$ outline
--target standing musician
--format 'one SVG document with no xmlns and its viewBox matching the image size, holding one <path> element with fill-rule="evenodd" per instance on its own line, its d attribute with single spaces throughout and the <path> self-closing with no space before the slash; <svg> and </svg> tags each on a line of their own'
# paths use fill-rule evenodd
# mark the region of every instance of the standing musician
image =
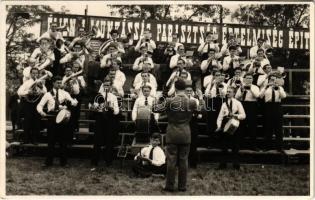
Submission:
<svg viewBox="0 0 315 200">
<path fill-rule="evenodd" d="M 234 70 L 240 66 L 240 60 L 239 56 L 235 55 L 237 54 L 237 47 L 235 46 L 230 46 L 229 49 L 230 55 L 225 57 L 224 56 L 223 63 L 223 71 L 229 75 L 229 77 L 232 77 L 234 74 Z"/>
<path fill-rule="evenodd" d="M 60 59 L 66 55 L 66 54 L 70 52 L 70 51 L 65 45 L 63 40 L 59 39 L 57 39 L 56 44 L 54 49 L 54 53 L 55 59 L 53 63 L 53 69 L 52 71 L 54 75 L 58 75 L 60 76 L 64 75 L 64 69 L 63 64 L 60 63 Z"/>
<path fill-rule="evenodd" d="M 154 40 L 151 39 L 152 35 L 149 29 L 145 29 L 143 33 L 143 37 L 142 38 L 138 40 L 137 45 L 135 47 L 135 51 L 138 51 L 139 52 L 141 47 L 143 44 L 148 47 L 148 51 L 152 52 L 153 54 L 153 52 L 156 48 L 156 44 Z"/>
<path fill-rule="evenodd" d="M 38 135 L 39 137 L 40 125 L 40 117 L 37 111 L 36 112 L 36 107 L 42 95 L 47 92 L 47 90 L 41 79 L 38 79 L 39 75 L 39 70 L 36 68 L 32 68 L 30 71 L 31 78 L 30 79 L 25 81 L 19 88 L 17 92 L 18 96 L 23 98 L 22 101 L 23 101 L 22 106 L 23 104 L 24 121 L 23 126 L 25 135 L 25 139 L 24 142 L 27 143 L 32 142 L 30 143 L 35 143 L 35 139 Z"/>
<path fill-rule="evenodd" d="M 216 132 L 219 132 L 222 150 L 222 155 L 220 158 L 220 163 L 218 169 L 226 169 L 228 160 L 233 162 L 233 168 L 239 170 L 240 166 L 238 152 L 239 152 L 241 136 L 239 128 L 235 127 L 236 129 L 234 133 L 229 131 L 225 132 L 225 127 L 229 122 L 231 120 L 245 120 L 246 116 L 244 109 L 240 101 L 239 101 L 234 98 L 235 90 L 233 87 L 228 87 L 227 92 L 227 97 L 225 101 L 222 105 L 217 120 L 217 127 Z M 229 145 L 232 149 L 232 157 L 228 158 L 228 149 Z"/>
<path fill-rule="evenodd" d="M 102 80 L 108 73 L 110 68 L 114 61 L 120 62 L 121 64 L 122 60 L 116 44 L 112 43 L 106 47 L 107 53 L 107 54 L 103 56 L 100 63 L 99 78 L 100 79 Z"/>
<path fill-rule="evenodd" d="M 264 126 L 265 138 L 268 145 L 267 149 L 271 148 L 272 136 L 274 133 L 276 136 L 277 150 L 282 151 L 283 136 L 282 125 L 283 116 L 281 104 L 282 99 L 286 98 L 286 93 L 282 87 L 279 82 L 280 78 L 280 74 L 273 73 L 269 75 L 267 86 L 266 84 L 260 91 L 260 96 L 264 101 Z"/>
<path fill-rule="evenodd" d="M 61 77 L 55 76 L 53 79 L 53 88 L 43 96 L 41 100 L 37 106 L 37 110 L 40 115 L 48 118 L 47 126 L 48 140 L 48 145 L 47 156 L 43 167 L 49 167 L 53 165 L 53 159 L 56 152 L 55 148 L 55 144 L 57 141 L 60 145 L 60 166 L 67 166 L 68 150 L 68 145 L 71 139 L 71 133 L 69 129 L 70 127 L 68 121 L 70 117 L 70 112 L 66 109 L 70 106 L 77 106 L 77 100 L 72 98 L 69 93 L 62 89 L 61 90 L 62 82 Z M 44 107 L 47 107 L 47 111 L 44 111 Z M 65 118 L 61 119 L 58 117 L 63 117 Z M 64 114 L 65 115 L 59 115 Z"/>
<path fill-rule="evenodd" d="M 234 72 L 234 76 L 230 79 L 228 80 L 227 85 L 230 86 L 234 87 L 235 88 L 239 88 L 243 82 L 243 77 L 241 76 L 242 74 L 242 70 L 239 66 L 238 68 L 235 68 Z"/>
<path fill-rule="evenodd" d="M 186 84 L 184 80 L 179 80 L 175 82 L 176 94 L 174 98 L 169 99 L 153 106 L 153 112 L 167 112 L 168 124 L 166 134 L 166 150 L 167 164 L 166 185 L 164 190 L 173 192 L 175 189 L 176 163 L 178 163 L 178 191 L 186 191 L 187 189 L 188 158 L 191 140 L 190 121 L 193 113 L 197 108 L 196 102 L 189 99 L 185 93 Z"/>
<path fill-rule="evenodd" d="M 117 98 L 112 92 L 112 88 L 110 79 L 105 79 L 102 85 L 103 89 L 94 99 L 94 103 L 91 108 L 96 111 L 95 122 L 95 128 L 93 153 L 91 162 L 92 166 L 91 171 L 95 171 L 98 164 L 101 153 L 101 146 L 106 146 L 105 155 L 105 161 L 107 166 L 111 165 L 113 160 L 113 156 L 114 140 L 116 136 L 117 132 L 116 126 L 117 122 L 117 118 L 113 117 L 119 114 L 119 110 Z"/>
<path fill-rule="evenodd" d="M 218 116 L 221 106 L 225 98 L 227 89 L 227 85 L 228 84 L 224 83 L 225 76 L 221 71 L 217 71 L 215 72 L 214 73 L 214 77 L 212 83 L 208 85 L 205 91 L 205 95 L 207 103 L 206 105 L 207 109 L 207 130 L 209 134 L 213 134 L 215 129 L 216 124 L 216 120 Z"/>
<path fill-rule="evenodd" d="M 224 57 L 229 56 L 229 52 L 228 48 L 231 46 L 236 46 L 237 48 L 237 55 L 241 54 L 242 52 L 242 50 L 240 44 L 235 35 L 233 32 L 229 32 L 231 33 L 228 33 L 228 42 L 222 45 L 220 53 L 222 57 Z"/>
<path fill-rule="evenodd" d="M 45 69 L 50 67 L 55 59 L 55 58 L 54 54 L 51 48 L 51 39 L 46 37 L 42 37 L 38 40 L 40 46 L 34 50 L 29 60 L 31 61 L 29 62 L 35 63 L 35 66 L 33 66 L 37 68 L 40 70 Z"/>
<path fill-rule="evenodd" d="M 132 69 L 136 71 L 140 71 L 143 70 L 143 65 L 144 67 L 145 63 L 148 63 L 150 67 L 150 69 L 153 69 L 154 68 L 154 64 L 152 58 L 149 56 L 148 51 L 148 47 L 143 45 L 143 46 L 140 47 L 141 56 L 136 59 L 133 65 Z"/>
<path fill-rule="evenodd" d="M 179 60 L 183 60 L 186 67 L 190 67 L 194 65 L 193 64 L 191 60 L 186 58 L 185 49 L 184 45 L 180 45 L 178 48 L 177 53 L 176 55 L 172 56 L 169 64 L 169 66 L 174 72 L 174 68 L 176 71 L 176 67 L 178 67 L 178 62 Z"/>
<path fill-rule="evenodd" d="M 241 127 L 240 128 L 242 133 L 245 134 L 251 138 L 251 143 L 253 150 L 257 150 L 256 138 L 257 134 L 257 122 L 258 108 L 257 101 L 259 97 L 260 93 L 260 89 L 256 85 L 252 84 L 253 80 L 253 76 L 251 73 L 247 73 L 244 77 L 244 80 L 240 87 L 238 88 L 236 93 L 235 98 L 242 102 L 242 104 L 245 110 L 246 116 L 247 116 L 245 120 L 241 123 Z"/>
<path fill-rule="evenodd" d="M 214 42 L 215 38 L 214 39 L 214 34 L 211 32 L 207 32 L 205 36 L 205 42 L 201 42 L 200 46 L 199 46 L 197 51 L 201 54 L 201 59 L 204 60 L 208 59 L 208 53 L 210 49 L 215 49 L 215 53 L 219 53 L 220 49 L 217 43 Z"/>
</svg>

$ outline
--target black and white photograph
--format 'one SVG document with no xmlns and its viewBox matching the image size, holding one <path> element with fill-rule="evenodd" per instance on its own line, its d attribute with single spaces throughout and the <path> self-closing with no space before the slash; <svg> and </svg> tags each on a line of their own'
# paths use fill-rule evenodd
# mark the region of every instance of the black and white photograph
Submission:
<svg viewBox="0 0 315 200">
<path fill-rule="evenodd" d="M 38 199 L 47 196 L 75 198 L 81 196 L 127 197 L 168 198 L 193 196 L 203 198 L 212 198 L 237 196 L 241 199 L 248 197 L 262 199 L 267 196 L 288 199 L 311 199 L 313 195 L 314 125 L 314 107 L 314 2 L 270 2 L 241 1 L 237 2 L 179 1 L 174 2 L 126 1 L 111 2 L 101 1 L 3 1 L 2 12 L 1 40 L 4 41 L 1 53 L 3 90 L 1 102 L 3 113 L 1 139 L 3 152 L 1 173 L 4 178 L 4 198 L 31 197 Z"/>
</svg>

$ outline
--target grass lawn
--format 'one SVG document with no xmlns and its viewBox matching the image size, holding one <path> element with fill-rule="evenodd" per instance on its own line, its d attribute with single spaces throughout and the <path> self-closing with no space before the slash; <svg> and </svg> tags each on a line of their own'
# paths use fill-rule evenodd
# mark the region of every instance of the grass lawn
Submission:
<svg viewBox="0 0 315 200">
<path fill-rule="evenodd" d="M 190 169 L 188 179 L 188 191 L 184 193 L 171 193 L 160 191 L 165 183 L 164 178 L 158 177 L 152 177 L 144 179 L 134 177 L 130 168 L 130 164 L 127 160 L 121 169 L 119 161 L 114 162 L 114 165 L 108 168 L 104 167 L 95 172 L 90 172 L 90 162 L 86 159 L 69 159 L 70 167 L 65 169 L 61 168 L 57 165 L 49 170 L 42 170 L 40 166 L 43 162 L 43 158 L 35 157 L 15 157 L 7 160 L 6 170 L 7 176 L 6 185 L 7 195 L 309 195 L 309 165 L 293 165 L 289 166 L 277 165 L 242 165 L 242 169 L 238 171 L 230 169 L 222 171 L 215 170 L 216 164 L 206 163 L 200 164 L 197 169 Z"/>
</svg>

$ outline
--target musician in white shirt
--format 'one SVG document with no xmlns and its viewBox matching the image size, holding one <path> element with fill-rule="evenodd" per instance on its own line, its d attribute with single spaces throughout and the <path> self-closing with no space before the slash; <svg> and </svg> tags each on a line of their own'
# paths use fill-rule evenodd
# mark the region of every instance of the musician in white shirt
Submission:
<svg viewBox="0 0 315 200">
<path fill-rule="evenodd" d="M 60 59 L 60 64 L 68 63 L 76 61 L 77 62 L 81 64 L 79 65 L 83 68 L 85 68 L 84 63 L 85 65 L 86 57 L 86 53 L 83 49 L 83 47 L 81 43 L 77 42 L 73 47 L 73 52 L 70 52 L 65 55 L 65 56 Z"/>
<path fill-rule="evenodd" d="M 258 87 L 261 89 L 268 84 L 268 78 L 272 70 L 272 69 L 271 65 L 267 64 L 266 65 L 262 67 L 262 68 L 264 72 L 263 74 L 257 73 L 259 74 L 255 74 L 257 75 L 257 80 L 256 82 Z"/>
<path fill-rule="evenodd" d="M 40 126 L 40 117 L 37 111 L 36 110 L 36 106 L 39 102 L 40 98 L 47 90 L 43 82 L 38 79 L 39 74 L 39 70 L 36 68 L 32 68 L 30 71 L 30 79 L 25 81 L 19 88 L 17 92 L 17 93 L 19 97 L 23 97 L 23 102 L 24 118 L 23 124 L 24 134 L 25 138 L 23 138 L 23 142 L 26 143 L 36 143 L 35 141 L 37 136 L 39 136 Z"/>
<path fill-rule="evenodd" d="M 184 45 L 180 45 L 178 48 L 177 53 L 176 55 L 172 56 L 170 62 L 169 67 L 174 70 L 178 65 L 178 61 L 180 60 L 184 60 L 185 66 L 186 67 L 191 67 L 193 64 L 191 60 L 186 58 L 185 51 L 185 49 Z"/>
<path fill-rule="evenodd" d="M 221 72 L 220 71 L 216 71 L 215 73 L 214 71 L 214 78 L 211 83 L 208 84 L 206 89 L 205 92 L 205 96 L 209 98 L 224 98 L 226 94 L 227 86 L 227 85 L 228 84 L 224 83 L 225 75 Z"/>
<path fill-rule="evenodd" d="M 186 72 L 188 76 L 187 75 L 187 80 L 191 80 L 191 74 L 185 69 L 186 65 L 186 63 L 184 59 L 181 59 L 177 60 L 176 70 L 173 71 L 171 75 L 166 84 L 167 87 L 171 87 L 171 83 L 174 83 L 175 82 L 174 79 L 179 76 L 182 72 Z"/>
<path fill-rule="evenodd" d="M 251 73 L 247 73 L 244 77 L 244 80 L 240 87 L 238 88 L 236 93 L 235 98 L 241 101 L 246 113 L 246 119 L 241 124 L 240 128 L 243 134 L 244 135 L 249 136 L 251 139 L 251 147 L 253 150 L 257 150 L 257 143 L 256 139 L 257 133 L 257 124 L 258 106 L 257 101 L 259 97 L 260 93 L 260 91 L 259 87 L 253 84 L 252 85 L 253 80 L 253 76 Z"/>
<path fill-rule="evenodd" d="M 57 25 L 58 26 L 56 22 L 51 22 L 50 26 L 50 30 L 42 34 L 37 40 L 38 43 L 42 38 L 49 38 L 53 40 L 55 43 L 58 39 L 62 39 L 60 40 L 65 41 L 62 35 L 62 32 L 61 32 L 56 29 L 58 29 Z"/>
<path fill-rule="evenodd" d="M 201 42 L 200 46 L 199 46 L 197 51 L 202 55 L 202 58 L 203 60 L 208 58 L 208 53 L 210 49 L 215 49 L 215 53 L 219 53 L 220 49 L 218 45 L 219 44 L 214 42 L 214 37 L 213 33 L 209 32 L 207 32 L 206 35 L 205 42 Z"/>
<path fill-rule="evenodd" d="M 237 51 L 237 50 L 236 46 L 230 46 L 229 49 L 230 55 L 225 57 L 224 56 L 223 63 L 223 70 L 224 72 L 229 74 L 229 75 L 231 78 L 234 74 L 234 70 L 240 66 L 239 56 L 236 55 Z"/>
<path fill-rule="evenodd" d="M 170 88 L 167 94 L 168 94 L 169 97 L 173 96 L 174 94 L 175 96 L 175 82 L 180 79 L 184 80 L 185 81 L 191 81 L 191 79 L 189 79 L 189 72 L 183 71 L 182 72 L 173 77 L 172 80 L 170 77 Z"/>
<path fill-rule="evenodd" d="M 159 146 L 161 137 L 159 133 L 153 133 L 150 140 L 150 144 L 147 146 L 141 149 L 139 153 L 135 156 L 134 160 L 138 162 L 133 166 L 133 170 L 136 175 L 140 175 L 142 177 L 148 177 L 152 175 L 153 174 L 166 174 L 166 157 L 165 153 L 161 147 Z"/>
<path fill-rule="evenodd" d="M 112 44 L 111 44 L 106 48 L 107 50 L 107 54 L 103 56 L 103 59 L 102 57 L 100 67 L 103 68 L 107 68 L 111 66 L 112 65 L 112 61 L 115 60 L 120 60 L 118 61 L 122 62 L 121 56 L 116 45 Z"/>
<path fill-rule="evenodd" d="M 149 64 L 150 69 L 154 69 L 154 64 L 152 59 L 149 55 L 148 52 L 148 48 L 145 46 L 141 46 L 140 50 L 141 54 L 141 56 L 137 58 L 136 59 L 133 65 L 132 69 L 136 71 L 140 71 L 143 70 L 143 66 L 147 63 Z"/>
<path fill-rule="evenodd" d="M 238 152 L 239 152 L 241 136 L 239 128 L 232 134 L 224 132 L 224 128 L 228 121 L 233 118 L 236 120 L 245 120 L 246 116 L 244 109 L 240 101 L 234 98 L 235 90 L 233 87 L 228 87 L 227 92 L 227 97 L 226 101 L 222 105 L 217 120 L 217 127 L 216 132 L 220 132 L 220 138 L 221 142 L 222 154 L 220 157 L 220 163 L 218 169 L 226 169 L 228 160 L 233 162 L 233 168 L 239 170 L 240 168 L 239 158 Z M 228 158 L 228 148 L 231 144 L 232 150 L 232 157 Z"/>
<path fill-rule="evenodd" d="M 103 89 L 100 92 L 100 94 L 94 98 L 100 102 L 94 102 L 93 106 L 98 108 L 98 112 L 96 112 L 95 119 L 95 135 L 94 133 L 93 152 L 91 158 L 91 162 L 92 166 L 91 171 L 95 171 L 98 164 L 101 153 L 101 146 L 106 146 L 105 155 L 105 161 L 107 166 L 111 165 L 114 157 L 114 151 L 113 153 L 114 145 L 114 139 L 117 134 L 117 126 L 118 122 L 116 117 L 119 113 L 119 109 L 117 97 L 113 93 L 110 79 L 105 79 L 102 85 Z"/>
<path fill-rule="evenodd" d="M 211 74 L 214 67 L 219 68 L 217 69 L 222 69 L 222 65 L 221 64 L 215 57 L 215 49 L 210 49 L 208 52 L 208 59 L 202 61 L 200 65 L 201 70 L 204 75 L 209 75 Z"/>
<path fill-rule="evenodd" d="M 270 65 L 270 64 L 269 60 L 265 57 L 264 50 L 262 49 L 258 49 L 257 52 L 257 56 L 253 60 L 251 65 L 249 69 L 249 72 L 253 72 L 253 70 L 255 70 L 255 73 L 258 73 L 263 74 L 264 72 L 262 68 L 264 66 L 268 64 Z M 255 62 L 259 62 L 260 63 L 260 67 L 258 69 L 253 69 L 253 66 Z"/>
<path fill-rule="evenodd" d="M 250 57 L 251 59 L 255 59 L 257 55 L 257 50 L 259 49 L 263 49 L 264 51 L 266 50 L 265 45 L 265 40 L 262 38 L 258 38 L 257 41 L 257 45 L 254 46 L 250 48 Z"/>
<path fill-rule="evenodd" d="M 68 47 L 71 51 L 73 47 L 77 42 L 82 42 L 82 43 L 84 47 L 88 52 L 92 51 L 90 44 L 91 44 L 91 38 L 92 36 L 87 35 L 84 27 L 79 27 L 78 30 L 78 36 L 74 38 L 70 44 L 69 45 Z"/>
<path fill-rule="evenodd" d="M 135 47 L 135 51 L 140 51 L 140 48 L 143 44 L 148 47 L 148 51 L 149 51 L 153 52 L 156 48 L 156 44 L 154 40 L 152 40 L 151 35 L 151 33 L 149 29 L 145 29 L 143 33 L 143 37 L 142 38 L 138 40 L 137 45 Z"/>
<path fill-rule="evenodd" d="M 280 84 L 280 74 L 273 73 L 269 75 L 268 84 L 263 87 L 260 92 L 260 97 L 263 98 L 264 104 L 263 108 L 265 109 L 263 113 L 264 117 L 264 126 L 265 138 L 268 145 L 266 149 L 275 148 L 271 145 L 272 143 L 272 135 L 275 134 L 276 136 L 276 149 L 282 152 L 283 138 L 283 133 L 282 128 L 283 120 L 283 116 L 281 104 L 282 99 L 286 98 L 286 93 L 283 88 Z"/>
<path fill-rule="evenodd" d="M 124 54 L 125 52 L 125 50 L 120 38 L 119 39 L 119 34 L 118 30 L 113 29 L 110 33 L 111 38 L 103 43 L 100 48 L 99 51 L 99 55 L 104 55 L 107 50 L 109 47 L 110 46 L 115 46 L 120 58 L 121 54 Z"/>
<path fill-rule="evenodd" d="M 146 85 L 150 86 L 151 90 L 150 95 L 151 97 L 155 97 L 156 96 L 157 84 L 154 76 L 148 72 L 141 72 L 140 75 L 141 81 L 137 81 L 137 83 L 135 79 L 134 86 L 135 91 L 139 91 L 138 92 L 137 96 L 142 96 L 142 90 L 141 88 L 145 85 Z"/>
<path fill-rule="evenodd" d="M 151 68 L 149 63 L 145 63 L 143 66 L 143 68 L 142 72 L 140 72 L 136 75 L 134 80 L 133 85 L 134 89 L 137 85 L 143 85 L 143 79 L 144 81 L 142 74 L 144 73 L 148 73 L 149 75 L 149 77 L 148 82 L 155 88 L 157 88 L 157 82 L 155 76 L 151 73 L 150 72 Z"/>
<path fill-rule="evenodd" d="M 61 89 L 61 77 L 55 75 L 53 82 L 53 88 L 43 96 L 41 100 L 37 106 L 37 110 L 40 115 L 48 118 L 47 125 L 48 142 L 48 146 L 47 155 L 45 163 L 43 167 L 49 167 L 53 165 L 53 158 L 55 153 L 55 143 L 59 141 L 60 147 L 60 166 L 67 166 L 67 150 L 68 146 L 71 141 L 70 140 L 72 134 L 68 122 L 66 121 L 60 123 L 56 123 L 56 117 L 58 112 L 64 109 L 66 109 L 70 106 L 77 106 L 77 100 L 72 98 L 69 93 Z M 47 104 L 47 110 L 45 113 L 44 108 Z"/>
<path fill-rule="evenodd" d="M 228 47 L 232 45 L 236 45 L 237 49 L 237 55 L 241 54 L 242 52 L 241 46 L 240 46 L 238 41 L 233 32 L 230 32 L 228 35 L 228 42 L 222 45 L 220 53 L 222 57 L 228 56 L 229 54 L 229 52 Z"/>
<path fill-rule="evenodd" d="M 39 44 L 41 45 L 32 52 L 30 59 L 29 57 L 30 62 L 35 63 L 35 67 L 36 67 L 40 70 L 48 68 L 52 65 L 55 58 L 53 51 L 51 49 L 51 39 L 46 37 L 41 37 L 39 40 Z"/>
<path fill-rule="evenodd" d="M 238 68 L 235 68 L 234 72 L 234 76 L 228 80 L 227 85 L 230 86 L 235 87 L 233 88 L 238 88 L 243 82 L 243 77 L 241 76 L 242 74 L 242 70 L 239 66 Z"/>
</svg>

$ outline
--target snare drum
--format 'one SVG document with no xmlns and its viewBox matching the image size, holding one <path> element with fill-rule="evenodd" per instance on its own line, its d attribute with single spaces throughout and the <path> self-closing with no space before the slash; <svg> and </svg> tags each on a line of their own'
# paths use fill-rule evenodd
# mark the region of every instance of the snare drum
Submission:
<svg viewBox="0 0 315 200">
<path fill-rule="evenodd" d="M 232 119 L 229 119 L 227 123 L 225 125 L 223 131 L 224 132 L 232 135 L 233 134 L 234 134 L 237 129 L 238 128 L 240 123 L 238 119 L 234 118 L 230 118 Z"/>
<path fill-rule="evenodd" d="M 60 110 L 56 117 L 56 122 L 57 124 L 64 123 L 68 122 L 70 118 L 71 114 L 69 110 L 65 109 L 61 109 L 63 110 Z"/>
<path fill-rule="evenodd" d="M 137 113 L 136 126 L 136 132 L 143 132 L 148 133 L 150 129 L 151 111 L 151 107 L 149 106 L 140 106 L 142 107 L 138 107 Z"/>
</svg>

